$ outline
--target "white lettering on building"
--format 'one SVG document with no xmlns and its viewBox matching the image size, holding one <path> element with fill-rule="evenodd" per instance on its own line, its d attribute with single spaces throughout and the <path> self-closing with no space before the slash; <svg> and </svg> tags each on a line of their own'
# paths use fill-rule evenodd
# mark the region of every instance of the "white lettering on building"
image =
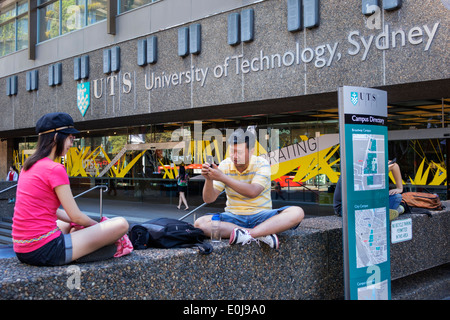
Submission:
<svg viewBox="0 0 450 320">
<path fill-rule="evenodd" d="M 203 87 L 207 86 L 208 81 L 224 78 L 233 75 L 243 75 L 251 73 L 268 71 L 279 68 L 288 68 L 306 64 L 313 66 L 318 69 L 332 66 L 333 62 L 337 62 L 345 57 L 338 49 L 346 46 L 346 54 L 350 58 L 362 53 L 361 60 L 366 61 L 370 53 L 375 50 L 381 51 L 404 47 L 408 45 L 418 46 L 422 44 L 424 52 L 429 50 L 437 34 L 440 22 L 436 22 L 432 27 L 425 25 L 412 27 L 408 30 L 403 29 L 391 30 L 390 26 L 386 24 L 383 30 L 376 30 L 380 33 L 364 36 L 358 31 L 351 31 L 347 37 L 347 43 L 343 44 L 339 42 L 326 43 L 313 47 L 302 47 L 300 43 L 296 43 L 294 47 L 282 52 L 269 53 L 261 49 L 258 54 L 252 57 L 247 57 L 242 54 L 225 57 L 221 63 L 211 67 L 201 67 L 192 65 L 189 69 L 171 73 L 161 72 L 151 72 L 149 67 L 145 70 L 144 77 L 141 82 L 148 91 L 160 89 L 166 89 L 196 83 Z M 136 82 L 136 73 L 122 72 L 93 80 L 93 97 L 99 99 L 104 95 L 114 96 L 118 92 L 129 94 Z"/>
</svg>

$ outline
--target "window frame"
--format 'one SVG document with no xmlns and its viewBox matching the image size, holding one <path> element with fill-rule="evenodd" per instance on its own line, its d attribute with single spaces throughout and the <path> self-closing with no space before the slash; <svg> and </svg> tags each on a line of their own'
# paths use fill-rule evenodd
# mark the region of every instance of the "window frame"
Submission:
<svg viewBox="0 0 450 320">
<path fill-rule="evenodd" d="M 12 51 L 5 54 L 4 55 L 0 53 L 0 57 L 2 57 L 15 52 L 28 48 L 29 44 L 29 41 L 27 41 L 27 46 L 24 48 L 18 48 L 18 32 L 19 22 L 26 16 L 29 24 L 28 7 L 28 0 L 19 0 L 6 7 L 0 11 L 0 18 L 3 13 L 10 11 L 14 13 L 10 16 L 12 17 L 7 18 L 3 21 L 0 20 L 0 28 L 7 25 L 13 23 L 14 29 L 14 48 Z M 19 13 L 19 8 L 25 4 L 27 4 L 27 9 L 21 13 Z"/>
<path fill-rule="evenodd" d="M 37 43 L 41 43 L 70 33 L 74 31 L 80 30 L 89 26 L 100 22 L 106 20 L 106 15 L 103 20 L 96 21 L 92 23 L 89 23 L 90 12 L 89 11 L 89 0 L 83 0 L 84 11 L 82 19 L 82 25 L 80 28 L 69 31 L 64 32 L 64 27 L 63 22 L 67 22 L 67 20 L 62 20 L 64 19 L 63 14 L 63 0 L 38 0 L 37 7 Z M 53 4 L 59 2 L 58 23 L 58 35 L 51 37 L 47 39 L 41 39 L 41 29 L 43 25 L 41 18 L 40 11 Z"/>
</svg>

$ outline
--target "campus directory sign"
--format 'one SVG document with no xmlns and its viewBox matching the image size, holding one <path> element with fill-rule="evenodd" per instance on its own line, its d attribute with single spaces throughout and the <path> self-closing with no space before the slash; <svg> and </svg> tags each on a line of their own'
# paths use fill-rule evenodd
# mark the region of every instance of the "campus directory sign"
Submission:
<svg viewBox="0 0 450 320">
<path fill-rule="evenodd" d="M 391 299 L 389 219 L 389 201 L 388 197 L 389 183 L 388 177 L 387 130 L 387 92 L 369 88 L 344 86 L 339 88 L 338 94 L 339 102 L 339 119 L 341 159 L 342 206 L 345 298 L 353 300 L 387 300 Z"/>
</svg>

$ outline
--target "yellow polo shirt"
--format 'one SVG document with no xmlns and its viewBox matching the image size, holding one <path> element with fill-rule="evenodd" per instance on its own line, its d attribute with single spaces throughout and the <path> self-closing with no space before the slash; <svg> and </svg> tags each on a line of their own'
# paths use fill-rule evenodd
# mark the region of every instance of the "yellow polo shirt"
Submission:
<svg viewBox="0 0 450 320">
<path fill-rule="evenodd" d="M 225 211 L 226 211 L 239 215 L 249 215 L 257 213 L 264 210 L 272 209 L 271 192 L 271 169 L 268 161 L 261 157 L 252 155 L 249 165 L 246 170 L 241 173 L 237 170 L 233 162 L 228 158 L 222 161 L 219 165 L 219 169 L 228 176 L 239 181 L 250 184 L 257 183 L 264 187 L 264 189 L 259 196 L 252 199 L 244 196 L 238 193 L 223 183 L 218 181 L 214 181 L 214 188 L 220 192 L 226 189 L 227 201 Z"/>
</svg>

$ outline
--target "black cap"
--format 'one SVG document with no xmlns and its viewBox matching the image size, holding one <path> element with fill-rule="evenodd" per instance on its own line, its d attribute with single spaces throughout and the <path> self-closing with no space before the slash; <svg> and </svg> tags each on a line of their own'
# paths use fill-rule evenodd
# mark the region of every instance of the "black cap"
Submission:
<svg viewBox="0 0 450 320">
<path fill-rule="evenodd" d="M 66 134 L 76 134 L 80 132 L 74 128 L 74 122 L 71 116 L 66 113 L 56 112 L 54 113 L 49 113 L 43 116 L 37 121 L 36 126 L 36 133 L 40 135 L 53 132 L 60 132 Z"/>
</svg>

